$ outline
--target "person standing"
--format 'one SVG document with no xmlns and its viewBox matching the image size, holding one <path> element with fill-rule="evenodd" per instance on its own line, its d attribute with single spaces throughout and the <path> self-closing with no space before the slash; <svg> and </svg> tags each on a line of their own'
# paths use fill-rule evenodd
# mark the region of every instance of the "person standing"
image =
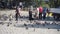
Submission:
<svg viewBox="0 0 60 34">
<path fill-rule="evenodd" d="M 39 8 L 39 19 L 43 19 L 42 18 L 43 7 L 41 5 Z"/>
<path fill-rule="evenodd" d="M 31 22 L 32 18 L 32 12 L 30 8 L 29 10 L 29 19 Z"/>
<path fill-rule="evenodd" d="M 33 10 L 33 6 L 30 6 L 29 11 L 29 20 L 33 20 L 32 15 Z"/>
<path fill-rule="evenodd" d="M 47 8 L 48 18 L 50 13 L 50 11 L 49 13 L 50 9 L 51 8 Z"/>
<path fill-rule="evenodd" d="M 18 16 L 20 16 L 19 10 L 18 9 L 20 8 L 16 7 L 16 21 L 18 21 Z"/>
<path fill-rule="evenodd" d="M 46 7 L 43 7 L 43 19 L 47 18 L 46 17 L 47 9 Z"/>
</svg>

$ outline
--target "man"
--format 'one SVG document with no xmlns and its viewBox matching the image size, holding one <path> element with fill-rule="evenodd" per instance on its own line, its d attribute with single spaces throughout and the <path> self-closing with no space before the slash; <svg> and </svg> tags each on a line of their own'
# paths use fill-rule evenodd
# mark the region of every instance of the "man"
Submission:
<svg viewBox="0 0 60 34">
<path fill-rule="evenodd" d="M 43 7 L 43 19 L 47 18 L 46 17 L 47 9 L 46 7 Z"/>
<path fill-rule="evenodd" d="M 41 5 L 39 8 L 39 19 L 43 19 L 42 18 L 43 7 Z"/>
<path fill-rule="evenodd" d="M 29 10 L 29 19 L 31 22 L 32 18 L 32 12 L 30 8 Z"/>
<path fill-rule="evenodd" d="M 19 10 L 18 9 L 20 8 L 16 7 L 16 19 L 18 22 L 18 16 L 20 16 Z"/>
<path fill-rule="evenodd" d="M 33 6 L 30 6 L 29 11 L 29 20 L 33 20 L 32 15 L 33 10 Z"/>
</svg>

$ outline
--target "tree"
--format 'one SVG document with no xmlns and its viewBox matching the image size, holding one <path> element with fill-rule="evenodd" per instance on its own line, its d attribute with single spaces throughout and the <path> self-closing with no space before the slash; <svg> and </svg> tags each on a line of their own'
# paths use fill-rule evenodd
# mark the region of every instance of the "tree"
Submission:
<svg viewBox="0 0 60 34">
<path fill-rule="evenodd" d="M 60 6 L 60 0 L 49 0 L 49 3 L 50 7 L 56 8 Z"/>
</svg>

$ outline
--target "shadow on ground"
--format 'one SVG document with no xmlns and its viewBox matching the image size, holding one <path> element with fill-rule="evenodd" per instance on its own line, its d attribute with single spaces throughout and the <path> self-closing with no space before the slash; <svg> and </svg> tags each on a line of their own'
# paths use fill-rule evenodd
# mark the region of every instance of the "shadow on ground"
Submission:
<svg viewBox="0 0 60 34">
<path fill-rule="evenodd" d="M 56 24 L 41 24 L 38 23 L 34 24 L 18 24 L 14 26 L 17 27 L 23 27 L 34 28 L 43 28 L 54 29 L 60 29 L 60 25 Z"/>
</svg>

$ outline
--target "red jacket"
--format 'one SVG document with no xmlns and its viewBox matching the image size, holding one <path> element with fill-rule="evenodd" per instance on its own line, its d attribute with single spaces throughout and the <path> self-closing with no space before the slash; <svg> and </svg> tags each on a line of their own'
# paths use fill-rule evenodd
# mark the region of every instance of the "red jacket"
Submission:
<svg viewBox="0 0 60 34">
<path fill-rule="evenodd" d="M 39 7 L 39 12 L 42 13 L 43 12 L 43 8 L 41 7 Z"/>
</svg>

